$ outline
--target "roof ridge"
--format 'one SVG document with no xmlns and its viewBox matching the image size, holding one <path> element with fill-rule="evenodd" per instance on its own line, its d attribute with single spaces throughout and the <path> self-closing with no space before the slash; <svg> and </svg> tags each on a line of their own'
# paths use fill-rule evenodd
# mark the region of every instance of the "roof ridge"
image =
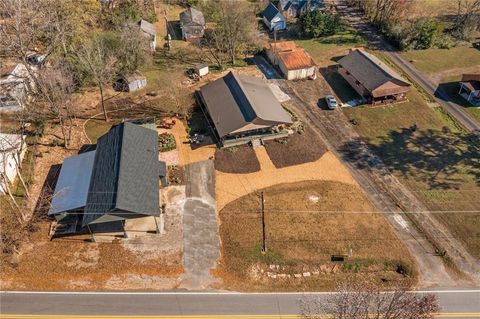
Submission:
<svg viewBox="0 0 480 319">
<path fill-rule="evenodd" d="M 398 73 L 397 73 L 386 64 L 383 62 L 378 58 L 372 54 L 364 50 L 358 49 L 354 51 L 357 51 L 366 58 L 376 67 L 382 72 L 388 76 L 392 79 L 395 79 L 400 81 L 405 82 Z"/>
<path fill-rule="evenodd" d="M 258 118 L 260 118 L 259 117 L 258 113 L 253 104 L 247 90 L 243 84 L 240 77 L 240 74 L 236 74 L 236 72 L 230 71 L 235 81 L 238 85 L 243 93 L 248 103 L 254 114 L 254 119 L 253 117 L 252 121 Z"/>
</svg>

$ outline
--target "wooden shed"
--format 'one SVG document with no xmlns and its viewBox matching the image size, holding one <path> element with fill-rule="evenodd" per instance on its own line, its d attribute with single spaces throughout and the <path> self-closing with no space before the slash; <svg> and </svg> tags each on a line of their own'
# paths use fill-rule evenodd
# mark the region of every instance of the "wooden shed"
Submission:
<svg viewBox="0 0 480 319">
<path fill-rule="evenodd" d="M 147 83 L 146 77 L 142 75 L 139 71 L 137 71 L 133 73 L 125 76 L 119 79 L 115 84 L 115 89 L 121 91 L 133 92 L 143 88 L 146 87 Z"/>
</svg>

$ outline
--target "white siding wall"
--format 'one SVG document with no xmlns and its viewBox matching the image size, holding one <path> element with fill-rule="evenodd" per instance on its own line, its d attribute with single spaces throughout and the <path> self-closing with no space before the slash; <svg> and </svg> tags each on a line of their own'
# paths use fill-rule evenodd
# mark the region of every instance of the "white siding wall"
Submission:
<svg viewBox="0 0 480 319">
<path fill-rule="evenodd" d="M 14 181 L 17 175 L 17 169 L 16 171 L 17 164 L 17 160 L 21 163 L 23 159 L 26 152 L 27 146 L 24 142 L 23 144 L 23 148 L 19 155 L 20 158 L 16 160 L 14 156 L 17 156 L 17 152 L 13 151 L 5 152 L 2 159 L 0 159 L 0 170 L 5 172 L 7 179 L 10 183 Z M 5 194 L 5 190 L 3 180 L 0 180 L 0 194 Z"/>
</svg>

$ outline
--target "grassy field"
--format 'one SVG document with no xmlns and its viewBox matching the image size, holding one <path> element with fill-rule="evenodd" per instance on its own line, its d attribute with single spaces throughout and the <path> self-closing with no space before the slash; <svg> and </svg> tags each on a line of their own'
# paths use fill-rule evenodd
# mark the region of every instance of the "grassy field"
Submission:
<svg viewBox="0 0 480 319">
<path fill-rule="evenodd" d="M 311 181 L 288 184 L 281 184 L 263 190 L 265 198 L 265 219 L 268 254 L 261 254 L 262 237 L 259 200 L 258 193 L 245 196 L 229 204 L 219 212 L 223 252 L 219 273 L 229 288 L 244 290 L 321 290 L 332 289 L 335 281 L 344 277 L 353 272 L 363 272 L 377 279 L 394 279 L 400 276 L 395 270 L 398 265 L 404 265 L 414 273 L 412 260 L 403 244 L 397 239 L 388 223 L 382 215 L 372 212 L 372 206 L 357 187 L 336 182 Z M 262 270 L 268 271 L 271 264 L 279 265 L 279 272 L 292 275 L 292 278 L 272 279 L 262 275 Z M 293 274 L 335 267 L 336 272 L 323 272 L 319 275 L 306 278 L 294 278 Z M 330 261 L 332 255 L 350 255 L 344 262 L 336 265 Z"/>
<path fill-rule="evenodd" d="M 390 106 L 353 108 L 344 109 L 345 114 L 351 119 L 357 119 L 356 130 L 397 177 L 426 204 L 429 209 L 438 213 L 436 216 L 449 227 L 455 237 L 461 239 L 475 256 L 480 257 L 480 202 L 477 198 L 480 194 L 480 148 L 476 138 L 460 130 L 451 118 L 438 108 L 430 108 L 422 99 L 421 95 L 414 90 L 409 95 L 409 102 Z M 417 127 L 415 133 L 410 129 L 415 123 Z"/>
<path fill-rule="evenodd" d="M 418 69 L 428 74 L 431 74 L 457 68 L 466 68 L 480 65 L 480 51 L 474 48 L 463 46 L 447 49 L 437 49 L 417 50 L 413 50 L 401 53 L 401 56 L 412 63 Z"/>
</svg>

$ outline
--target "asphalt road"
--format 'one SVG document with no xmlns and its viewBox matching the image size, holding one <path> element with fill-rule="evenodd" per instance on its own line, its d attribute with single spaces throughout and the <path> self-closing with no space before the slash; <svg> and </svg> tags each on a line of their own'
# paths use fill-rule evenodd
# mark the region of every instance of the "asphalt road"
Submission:
<svg viewBox="0 0 480 319">
<path fill-rule="evenodd" d="M 438 88 L 433 84 L 421 73 L 408 62 L 403 59 L 400 55 L 394 52 L 386 52 L 390 59 L 402 69 L 409 77 L 423 88 L 427 92 L 434 97 L 437 102 L 453 117 L 470 132 L 475 132 L 480 133 L 480 124 L 471 117 L 463 107 L 451 102 L 449 96 L 440 88 Z"/>
<path fill-rule="evenodd" d="M 121 316 L 127 318 L 149 316 L 148 318 L 254 318 L 294 318 L 299 312 L 298 301 L 306 295 L 299 293 L 222 293 L 161 292 L 157 293 L 145 292 L 86 292 L 82 293 L 56 292 L 2 292 L 0 296 L 1 306 L 1 313 L 0 318 L 103 318 L 107 316 L 114 318 Z M 438 318 L 480 318 L 480 290 L 445 290 L 433 292 L 438 295 L 440 304 L 442 308 Z M 309 296 L 324 298 L 331 293 L 310 293 Z"/>
</svg>

